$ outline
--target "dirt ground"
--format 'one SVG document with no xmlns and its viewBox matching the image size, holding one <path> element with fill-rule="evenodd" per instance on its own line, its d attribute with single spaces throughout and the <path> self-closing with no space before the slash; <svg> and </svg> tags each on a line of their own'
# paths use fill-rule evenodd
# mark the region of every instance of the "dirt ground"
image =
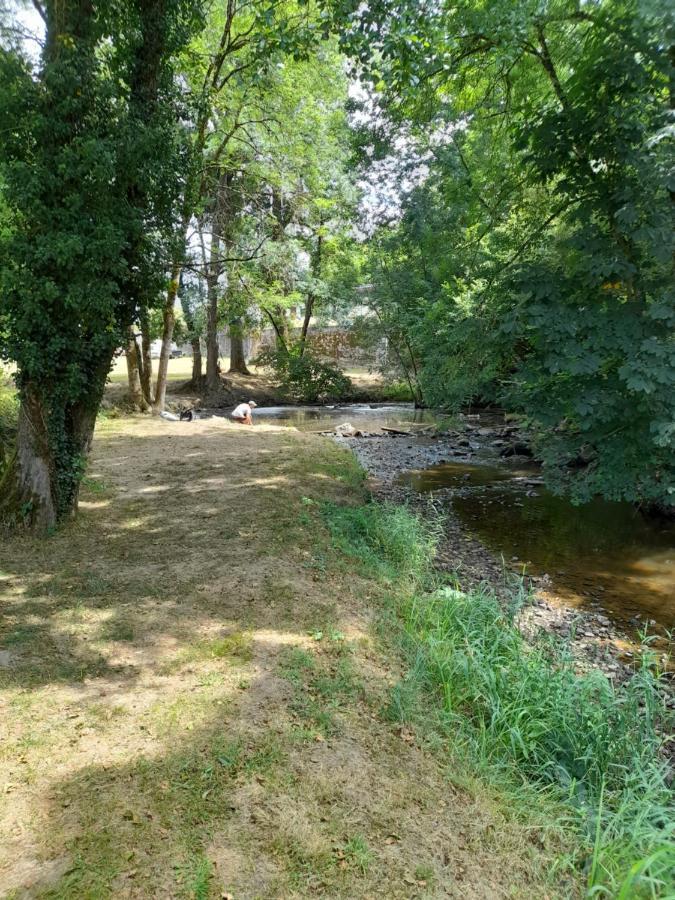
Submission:
<svg viewBox="0 0 675 900">
<path fill-rule="evenodd" d="M 270 406 L 290 402 L 269 373 L 258 372 L 251 366 L 252 374 L 247 376 L 227 372 L 229 360 L 222 360 L 224 373 L 220 386 L 216 391 L 197 390 L 190 382 L 192 362 L 190 356 L 170 360 L 167 385 L 167 409 L 176 410 L 197 405 L 206 408 L 226 408 L 244 400 L 253 399 L 261 406 Z M 385 383 L 379 375 L 362 366 L 347 365 L 342 369 L 351 381 L 352 387 L 348 396 L 343 397 L 343 401 L 364 402 L 408 399 L 405 393 L 402 398 L 394 386 Z M 127 409 L 128 403 L 128 389 L 124 357 L 119 357 L 115 362 L 106 386 L 103 407 L 108 409 L 117 408 Z"/>
<path fill-rule="evenodd" d="M 331 546 L 313 509 L 322 498 L 354 503 L 359 496 L 358 473 L 345 452 L 324 438 L 269 426 L 244 428 L 220 419 L 181 424 L 139 417 L 100 423 L 78 519 L 47 540 L 5 539 L 0 555 L 0 896 L 10 898 L 218 898 L 371 897 L 558 898 L 545 874 L 551 857 L 538 836 L 500 807 L 497 797 L 453 769 L 444 756 L 383 715 L 389 690 L 402 674 L 399 661 L 375 636 L 380 586 L 357 576 Z"/>
</svg>

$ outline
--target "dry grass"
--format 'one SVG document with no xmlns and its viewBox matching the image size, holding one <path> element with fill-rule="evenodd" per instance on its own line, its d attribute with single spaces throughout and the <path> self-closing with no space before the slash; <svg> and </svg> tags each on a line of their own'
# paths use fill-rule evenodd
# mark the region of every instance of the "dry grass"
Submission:
<svg viewBox="0 0 675 900">
<path fill-rule="evenodd" d="M 0 720 L 3 732 L 0 753 L 0 894 L 6 897 L 95 898 L 197 897 L 282 898 L 315 896 L 349 898 L 386 897 L 526 898 L 556 896 L 545 880 L 546 852 L 484 792 L 453 787 L 453 775 L 406 730 L 390 725 L 381 713 L 401 666 L 373 641 L 371 628 L 381 587 L 354 574 L 336 558 L 307 498 L 353 501 L 361 495 L 358 471 L 343 453 L 323 438 L 265 426 L 246 429 L 224 422 L 173 423 L 137 418 L 100 424 L 79 519 L 46 541 L 11 539 L 0 550 Z"/>
</svg>

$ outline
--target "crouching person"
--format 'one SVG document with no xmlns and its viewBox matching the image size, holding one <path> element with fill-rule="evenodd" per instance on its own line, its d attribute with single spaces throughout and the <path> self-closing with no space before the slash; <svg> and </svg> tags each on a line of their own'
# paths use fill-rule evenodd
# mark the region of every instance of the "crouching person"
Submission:
<svg viewBox="0 0 675 900">
<path fill-rule="evenodd" d="M 231 414 L 233 420 L 242 424 L 252 425 L 252 413 L 257 404 L 252 400 L 247 403 L 241 403 L 235 408 Z"/>
</svg>

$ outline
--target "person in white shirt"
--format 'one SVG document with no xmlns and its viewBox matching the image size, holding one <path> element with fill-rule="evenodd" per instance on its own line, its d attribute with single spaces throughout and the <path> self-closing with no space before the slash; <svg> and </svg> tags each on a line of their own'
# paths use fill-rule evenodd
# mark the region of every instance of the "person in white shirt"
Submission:
<svg viewBox="0 0 675 900">
<path fill-rule="evenodd" d="M 241 403 L 235 408 L 231 414 L 232 419 L 242 424 L 252 425 L 252 412 L 257 404 L 252 400 L 247 403 Z"/>
</svg>

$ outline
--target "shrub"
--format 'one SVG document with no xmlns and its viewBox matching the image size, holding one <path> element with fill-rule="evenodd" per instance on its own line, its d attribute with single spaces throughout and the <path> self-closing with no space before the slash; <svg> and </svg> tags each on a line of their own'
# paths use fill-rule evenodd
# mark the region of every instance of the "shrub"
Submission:
<svg viewBox="0 0 675 900">
<path fill-rule="evenodd" d="M 307 352 L 301 355 L 299 348 L 288 350 L 279 349 L 263 351 L 255 361 L 256 365 L 270 368 L 278 379 L 281 392 L 290 399 L 311 403 L 330 399 L 337 400 L 348 395 L 352 387 L 351 381 L 342 371 Z"/>
<path fill-rule="evenodd" d="M 15 439 L 18 419 L 19 401 L 14 387 L 11 383 L 0 376 L 0 474 L 1 474 L 11 454 Z"/>
</svg>

